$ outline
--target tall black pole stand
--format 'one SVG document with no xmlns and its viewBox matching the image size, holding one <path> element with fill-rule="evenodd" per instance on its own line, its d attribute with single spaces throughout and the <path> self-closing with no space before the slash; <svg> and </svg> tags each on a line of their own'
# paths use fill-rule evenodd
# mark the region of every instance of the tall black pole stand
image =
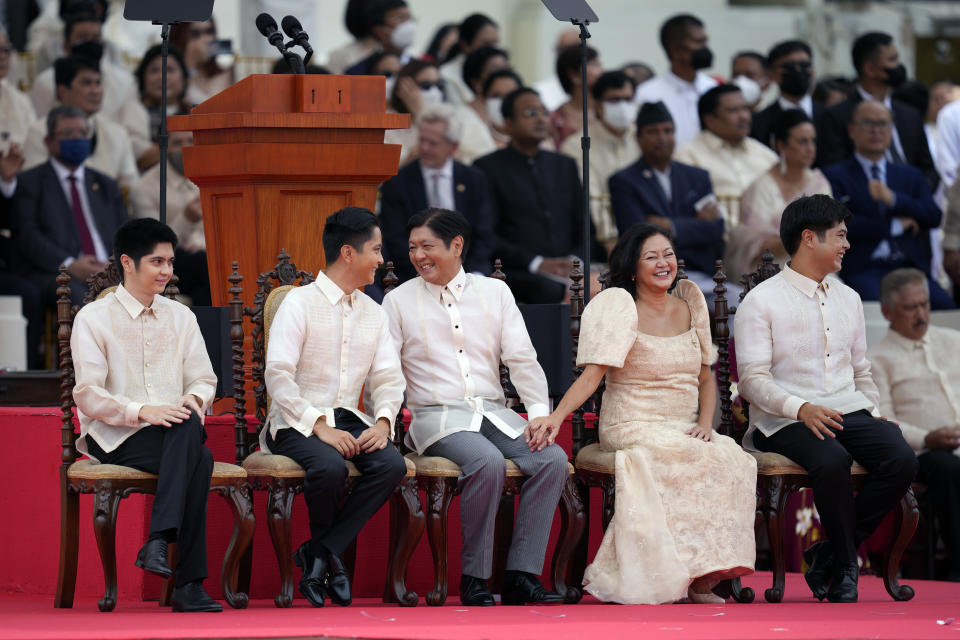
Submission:
<svg viewBox="0 0 960 640">
<path fill-rule="evenodd" d="M 170 27 L 169 23 L 163 22 L 161 32 L 162 87 L 161 92 L 161 111 L 160 128 L 158 136 L 158 142 L 160 157 L 160 185 L 159 220 L 162 224 L 166 224 L 166 194 L 167 172 L 167 150 L 168 146 L 167 119 L 167 66 L 169 31 Z"/>
<path fill-rule="evenodd" d="M 582 253 L 584 279 L 583 284 L 583 291 L 584 305 L 590 300 L 590 278 L 591 246 L 590 235 L 591 223 L 590 200 L 589 163 L 590 138 L 588 128 L 588 102 L 587 69 L 588 60 L 587 39 L 591 37 L 587 29 L 589 21 L 573 19 L 572 23 L 579 28 L 580 33 L 581 63 L 582 123 L 582 135 L 581 139 L 582 159 L 583 222 Z"/>
</svg>

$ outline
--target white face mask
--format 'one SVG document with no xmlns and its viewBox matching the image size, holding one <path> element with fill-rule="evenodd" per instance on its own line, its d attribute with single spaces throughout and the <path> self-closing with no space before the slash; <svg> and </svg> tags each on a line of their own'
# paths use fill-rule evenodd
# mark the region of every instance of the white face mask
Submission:
<svg viewBox="0 0 960 640">
<path fill-rule="evenodd" d="M 621 100 L 614 102 L 603 102 L 603 122 L 613 129 L 622 131 L 627 129 L 637 116 L 637 106 L 632 100 Z"/>
<path fill-rule="evenodd" d="M 402 51 L 413 45 L 416 39 L 417 31 L 417 25 L 415 21 L 411 20 L 407 20 L 393 28 L 390 38 L 392 46 L 397 49 Z"/>
<path fill-rule="evenodd" d="M 759 102 L 762 92 L 758 83 L 751 79 L 745 76 L 737 76 L 732 79 L 732 83 L 740 88 L 747 105 L 752 106 Z"/>
<path fill-rule="evenodd" d="M 388 103 L 391 98 L 397 81 L 397 76 L 393 75 L 385 78 L 385 93 Z"/>
<path fill-rule="evenodd" d="M 439 87 L 435 86 L 431 86 L 428 90 L 421 90 L 420 94 L 422 103 L 424 106 L 437 105 L 442 103 L 444 98 L 443 93 Z"/>
<path fill-rule="evenodd" d="M 505 124 L 501 109 L 503 101 L 503 99 L 499 97 L 493 97 L 485 99 L 485 108 L 488 120 L 496 127 L 503 128 Z"/>
</svg>

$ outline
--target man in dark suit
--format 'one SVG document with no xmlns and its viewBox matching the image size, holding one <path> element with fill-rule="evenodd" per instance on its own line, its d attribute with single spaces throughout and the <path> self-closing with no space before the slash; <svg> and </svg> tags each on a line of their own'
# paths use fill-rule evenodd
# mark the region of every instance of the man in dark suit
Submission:
<svg viewBox="0 0 960 640">
<path fill-rule="evenodd" d="M 931 261 L 930 230 L 940 224 L 942 216 L 920 171 L 913 167 L 891 162 L 886 158 L 893 122 L 890 111 L 878 101 L 864 101 L 857 105 L 848 131 L 855 148 L 854 154 L 845 161 L 825 168 L 824 173 L 830 182 L 835 198 L 846 205 L 854 215 L 847 225 L 847 234 L 851 247 L 845 253 L 839 275 L 846 284 L 856 290 L 863 300 L 878 300 L 880 283 L 883 276 L 897 268 L 915 267 L 923 271 L 929 280 L 930 305 L 935 309 L 950 309 L 954 306 L 950 297 L 931 277 Z"/>
<path fill-rule="evenodd" d="M 620 236 L 633 225 L 642 222 L 656 224 L 672 231 L 678 257 L 684 260 L 688 277 L 706 292 L 712 292 L 715 260 L 723 255 L 724 222 L 707 171 L 672 160 L 675 143 L 673 120 L 663 103 L 644 103 L 637 116 L 637 139 L 642 155 L 637 162 L 611 176 L 609 186 L 612 207 Z"/>
<path fill-rule="evenodd" d="M 878 101 L 891 111 L 893 127 L 886 158 L 894 163 L 911 165 L 922 172 L 931 191 L 936 189 L 939 179 L 931 157 L 924 127 L 923 114 L 904 102 L 892 99 L 892 90 L 904 83 L 907 71 L 900 61 L 898 49 L 887 33 L 871 32 L 861 36 L 855 41 L 852 52 L 853 63 L 857 73 L 857 87 L 849 98 L 825 111 L 818 130 L 817 165 L 822 167 L 839 162 L 853 154 L 854 144 L 847 130 L 856 107 L 862 101 Z"/>
<path fill-rule="evenodd" d="M 61 106 L 53 109 L 47 117 L 47 136 L 44 140 L 50 155 L 49 161 L 18 175 L 12 204 L 11 231 L 19 252 L 19 268 L 40 286 L 49 302 L 56 301 L 56 286 L 55 278 L 60 266 L 65 265 L 72 278 L 70 285 L 74 303 L 79 303 L 86 291 L 86 278 L 103 269 L 110 255 L 114 233 L 128 217 L 117 182 L 83 165 L 91 150 L 85 113 L 74 106 Z"/>
<path fill-rule="evenodd" d="M 780 87 L 780 98 L 754 116 L 750 136 L 773 148 L 772 137 L 773 126 L 779 116 L 788 109 L 802 109 L 814 123 L 818 123 L 824 110 L 822 103 L 814 102 L 810 94 L 814 86 L 812 50 L 807 43 L 799 40 L 789 40 L 778 43 L 769 51 L 767 59 L 768 69 L 771 79 Z"/>
<path fill-rule="evenodd" d="M 464 215 L 472 227 L 471 240 L 464 264 L 465 271 L 486 274 L 492 272 L 493 257 L 493 219 L 487 179 L 482 171 L 454 161 L 453 156 L 461 137 L 463 126 L 454 109 L 448 105 L 432 105 L 424 108 L 419 117 L 418 159 L 404 166 L 399 173 L 381 186 L 381 200 L 380 221 L 383 234 L 385 260 L 393 261 L 396 274 L 402 281 L 415 277 L 416 273 L 410 261 L 405 226 L 411 216 L 429 207 L 454 210 Z"/>
<path fill-rule="evenodd" d="M 574 255 L 582 252 L 583 213 L 582 189 L 575 160 L 561 154 L 542 150 L 540 145 L 549 135 L 548 113 L 537 92 L 529 88 L 520 88 L 505 96 L 501 109 L 511 140 L 510 145 L 476 160 L 474 165 L 485 173 L 491 186 L 495 215 L 495 256 L 502 260 L 508 284 L 519 303 L 556 303 L 564 298 Z"/>
</svg>

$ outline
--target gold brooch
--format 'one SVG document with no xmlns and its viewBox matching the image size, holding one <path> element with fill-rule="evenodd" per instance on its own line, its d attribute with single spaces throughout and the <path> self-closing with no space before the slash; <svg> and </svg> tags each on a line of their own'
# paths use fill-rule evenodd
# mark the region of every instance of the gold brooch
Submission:
<svg viewBox="0 0 960 640">
<path fill-rule="evenodd" d="M 456 186 L 456 190 L 461 193 L 465 192 L 466 190 L 466 188 L 464 184 L 459 184 Z"/>
</svg>

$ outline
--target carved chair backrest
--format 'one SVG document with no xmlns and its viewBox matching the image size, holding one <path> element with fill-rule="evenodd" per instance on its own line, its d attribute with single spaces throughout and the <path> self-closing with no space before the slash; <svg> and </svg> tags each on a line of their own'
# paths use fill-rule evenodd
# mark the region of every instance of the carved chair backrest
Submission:
<svg viewBox="0 0 960 640">
<path fill-rule="evenodd" d="M 270 326 L 282 299 L 293 287 L 313 283 L 314 277 L 310 271 L 298 270 L 285 250 L 281 249 L 277 263 L 273 270 L 259 274 L 257 278 L 257 289 L 252 306 L 244 306 L 241 296 L 242 290 L 238 262 L 232 262 L 232 272 L 229 278 L 231 338 L 233 355 L 234 409 L 236 424 L 236 455 L 238 464 L 257 447 L 260 430 L 265 424 L 269 409 L 269 400 L 265 383 L 265 358 Z M 245 336 L 243 325 L 245 317 L 251 322 L 252 364 L 251 374 L 255 407 L 255 423 L 251 431 L 247 425 L 243 347 Z"/>
<path fill-rule="evenodd" d="M 56 279 L 58 286 L 57 315 L 60 376 L 61 424 L 61 462 L 63 467 L 67 467 L 79 457 L 75 444 L 79 434 L 75 426 L 73 411 L 75 404 L 72 393 L 75 383 L 75 373 L 72 355 L 71 342 L 73 321 L 80 309 L 87 304 L 112 292 L 122 281 L 122 274 L 112 257 L 104 270 L 93 275 L 87 280 L 88 290 L 80 306 L 72 305 L 70 283 L 71 277 L 62 265 Z M 173 300 L 179 293 L 177 276 L 173 274 L 163 294 Z"/>
</svg>

